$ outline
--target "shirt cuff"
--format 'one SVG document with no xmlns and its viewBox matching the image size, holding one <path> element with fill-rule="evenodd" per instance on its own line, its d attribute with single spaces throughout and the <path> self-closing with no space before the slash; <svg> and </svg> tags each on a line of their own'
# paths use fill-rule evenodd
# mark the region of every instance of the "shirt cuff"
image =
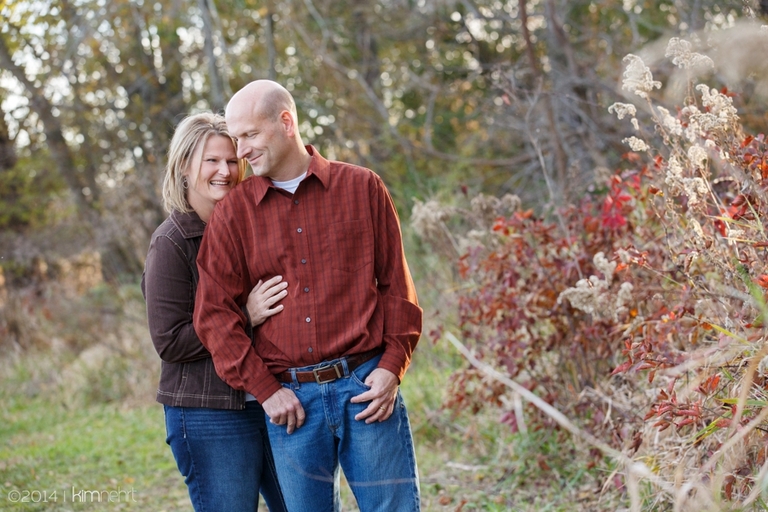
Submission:
<svg viewBox="0 0 768 512">
<path fill-rule="evenodd" d="M 392 350 L 388 350 L 383 354 L 377 366 L 379 368 L 385 369 L 393 373 L 401 383 L 406 372 L 408 365 L 404 358 L 399 355 Z"/>
<path fill-rule="evenodd" d="M 269 376 L 264 378 L 257 389 L 251 390 L 246 390 L 255 396 L 258 402 L 262 404 L 282 387 L 281 383 L 271 374 Z"/>
</svg>

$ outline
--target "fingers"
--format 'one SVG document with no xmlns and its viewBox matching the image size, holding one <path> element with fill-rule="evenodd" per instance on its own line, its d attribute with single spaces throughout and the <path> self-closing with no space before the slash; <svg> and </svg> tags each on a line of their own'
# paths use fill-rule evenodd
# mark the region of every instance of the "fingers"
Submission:
<svg viewBox="0 0 768 512">
<path fill-rule="evenodd" d="M 293 392 L 282 387 L 281 389 L 264 401 L 262 405 L 267 415 L 270 419 L 270 423 L 277 425 L 285 425 L 288 434 L 292 434 L 296 428 L 300 428 L 304 424 L 305 416 L 305 412 L 300 402 Z"/>
<path fill-rule="evenodd" d="M 355 396 L 350 399 L 351 403 L 361 403 L 371 401 L 378 397 L 378 393 L 371 389 L 363 393 Z"/>
<path fill-rule="evenodd" d="M 294 418 L 290 417 L 287 422 L 287 434 L 289 434 L 289 435 L 293 433 L 296 427 L 296 423 Z"/>
<path fill-rule="evenodd" d="M 304 423 L 306 416 L 302 406 L 299 404 L 298 408 L 292 413 L 294 414 L 289 415 L 286 421 L 287 429 L 287 434 L 291 434 L 297 429 L 301 427 Z"/>
<path fill-rule="evenodd" d="M 269 288 L 280 282 L 282 280 L 282 276 L 281 275 L 277 275 L 264 282 L 263 284 L 265 288 Z M 259 282 L 261 283 L 261 279 Z"/>
<path fill-rule="evenodd" d="M 288 293 L 286 289 L 287 287 L 287 283 L 281 283 L 281 284 L 268 290 L 264 294 L 264 306 L 270 307 L 276 303 L 284 298 Z"/>
<path fill-rule="evenodd" d="M 265 281 L 260 280 L 249 294 L 247 301 L 247 307 L 251 320 L 251 325 L 256 326 L 261 324 L 268 318 L 280 312 L 285 308 L 282 304 L 276 304 L 288 295 L 287 291 L 288 283 L 281 280 L 283 276 L 277 275 Z"/>
<path fill-rule="evenodd" d="M 260 281 L 251 292 L 255 299 L 261 304 L 264 309 L 270 308 L 279 301 L 286 297 L 288 293 L 287 289 L 288 283 L 282 280 L 281 282 L 282 276 L 276 276 L 264 282 Z M 273 314 L 278 311 L 275 311 L 270 314 Z M 283 308 L 281 306 L 278 310 Z"/>
<path fill-rule="evenodd" d="M 394 409 L 394 405 L 396 398 L 399 381 L 393 373 L 387 370 L 381 368 L 377 368 L 370 373 L 365 380 L 365 384 L 371 388 L 362 393 L 351 398 L 351 403 L 359 403 L 370 402 L 366 408 L 355 416 L 356 421 L 365 420 L 366 423 L 372 423 L 378 421 L 385 421 L 390 417 Z"/>
<path fill-rule="evenodd" d="M 394 402 L 379 401 L 377 400 L 372 402 L 361 412 L 355 416 L 355 420 L 359 421 L 364 420 L 368 424 L 375 422 L 381 422 L 387 420 L 393 412 Z"/>
<path fill-rule="evenodd" d="M 288 288 L 288 284 L 284 281 L 273 286 L 268 287 L 266 283 L 264 283 L 264 287 L 266 288 L 263 293 L 265 300 L 270 306 L 287 295 L 288 295 L 288 290 L 285 289 Z"/>
<path fill-rule="evenodd" d="M 287 287 L 287 282 L 282 282 L 282 276 L 278 275 L 265 281 L 259 280 L 249 294 L 250 295 L 254 294 L 269 297 L 279 292 Z"/>
<path fill-rule="evenodd" d="M 305 411 L 301 405 L 299 405 L 299 407 L 297 411 L 296 412 L 296 428 L 300 428 L 304 424 L 306 417 Z"/>
</svg>

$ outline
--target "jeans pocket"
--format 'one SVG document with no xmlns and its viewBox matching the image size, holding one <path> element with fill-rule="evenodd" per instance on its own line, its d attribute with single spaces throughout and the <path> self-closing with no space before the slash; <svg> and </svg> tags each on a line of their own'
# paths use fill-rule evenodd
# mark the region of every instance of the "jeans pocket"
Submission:
<svg viewBox="0 0 768 512">
<path fill-rule="evenodd" d="M 367 391 L 371 389 L 371 387 L 364 383 L 370 373 L 376 369 L 381 358 L 381 355 L 378 355 L 365 362 L 350 372 L 350 380 L 360 387 Z"/>
<path fill-rule="evenodd" d="M 361 388 L 366 391 L 371 389 L 371 387 L 364 383 L 364 381 L 353 371 L 350 375 L 350 380 L 354 383 Z M 367 377 L 367 373 L 363 378 L 363 379 Z"/>
</svg>

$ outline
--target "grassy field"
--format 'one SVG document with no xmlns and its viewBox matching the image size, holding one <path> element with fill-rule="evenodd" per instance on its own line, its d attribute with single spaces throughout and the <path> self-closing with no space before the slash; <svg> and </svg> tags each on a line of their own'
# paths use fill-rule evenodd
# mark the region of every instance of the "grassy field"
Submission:
<svg viewBox="0 0 768 512">
<path fill-rule="evenodd" d="M 4 356 L 0 364 L 0 511 L 89 511 L 136 510 L 157 512 L 191 511 L 186 490 L 165 440 L 162 408 L 152 400 L 159 363 L 147 338 L 134 334 L 131 343 L 113 351 L 92 349 L 79 353 L 49 350 Z M 609 470 L 597 467 L 587 471 L 571 438 L 559 431 L 541 431 L 513 436 L 498 420 L 499 411 L 457 416 L 442 408 L 445 390 L 453 371 L 466 363 L 447 345 L 423 340 L 402 388 L 412 420 L 421 480 L 423 511 L 534 511 L 617 510 L 616 496 L 600 490 Z M 356 510 L 349 488 L 343 488 L 344 510 Z"/>
</svg>

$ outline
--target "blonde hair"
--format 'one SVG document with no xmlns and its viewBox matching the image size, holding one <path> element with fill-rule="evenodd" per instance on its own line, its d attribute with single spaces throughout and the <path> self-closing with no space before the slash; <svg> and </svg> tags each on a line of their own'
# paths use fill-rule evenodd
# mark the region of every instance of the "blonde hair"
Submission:
<svg viewBox="0 0 768 512">
<path fill-rule="evenodd" d="M 208 112 L 204 112 L 187 116 L 177 125 L 168 150 L 168 156 L 162 188 L 162 199 L 165 210 L 170 213 L 175 210 L 181 213 L 188 213 L 193 210 L 187 201 L 183 175 L 192 164 L 195 154 L 203 149 L 210 136 L 224 136 L 230 139 L 235 144 L 227 129 L 224 116 Z M 246 168 L 246 161 L 239 158 L 238 163 L 239 172 L 236 184 L 244 179 Z"/>
</svg>

